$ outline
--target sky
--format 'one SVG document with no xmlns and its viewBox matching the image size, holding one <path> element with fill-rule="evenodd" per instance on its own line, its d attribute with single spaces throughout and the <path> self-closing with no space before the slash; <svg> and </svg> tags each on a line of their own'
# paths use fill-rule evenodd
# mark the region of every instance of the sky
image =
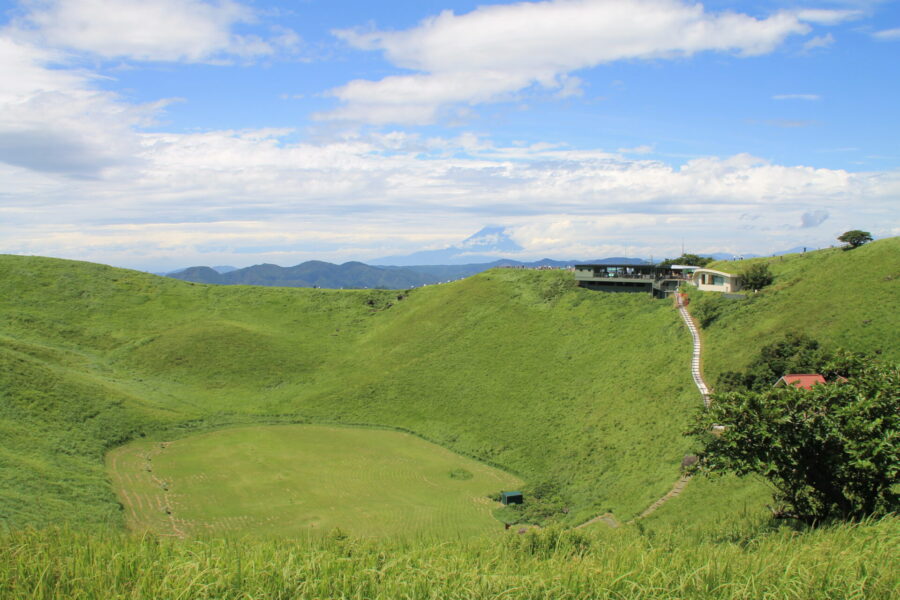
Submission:
<svg viewBox="0 0 900 600">
<path fill-rule="evenodd" d="M 845 230 L 861 229 L 881 238 L 900 234 L 900 3 L 871 0 L 728 1 L 640 0 L 549 0 L 538 2 L 423 0 L 294 0 L 0 0 L 0 253 L 53 256 L 155 271 L 198 265 L 296 264 L 306 260 L 363 261 L 454 245 L 487 225 L 506 233 L 522 250 L 502 254 L 518 259 L 677 256 L 681 251 L 765 254 L 798 246 L 827 247 Z"/>
</svg>

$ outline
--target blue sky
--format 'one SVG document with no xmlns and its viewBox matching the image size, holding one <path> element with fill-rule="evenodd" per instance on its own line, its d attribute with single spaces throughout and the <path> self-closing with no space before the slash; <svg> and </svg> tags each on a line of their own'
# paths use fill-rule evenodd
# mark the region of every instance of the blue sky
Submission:
<svg viewBox="0 0 900 600">
<path fill-rule="evenodd" d="M 31 0 L 0 4 L 0 119 L 0 252 L 57 256 L 152 270 L 199 264 L 294 264 L 308 259 L 361 260 L 453 245 L 488 224 L 502 227 L 522 248 L 517 258 L 675 255 L 684 242 L 693 251 L 769 252 L 801 245 L 824 247 L 846 229 L 861 228 L 881 237 L 900 234 L 900 97 L 900 5 L 896 2 L 686 2 L 679 0 L 550 0 L 543 2 L 357 1 Z"/>
</svg>

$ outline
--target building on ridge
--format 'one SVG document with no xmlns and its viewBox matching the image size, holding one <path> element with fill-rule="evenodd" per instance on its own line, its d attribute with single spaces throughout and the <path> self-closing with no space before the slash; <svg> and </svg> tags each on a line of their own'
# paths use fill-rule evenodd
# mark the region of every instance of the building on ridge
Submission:
<svg viewBox="0 0 900 600">
<path fill-rule="evenodd" d="M 575 266 L 574 273 L 575 279 L 581 287 L 593 290 L 611 292 L 644 292 L 649 293 L 656 297 L 664 297 L 676 291 L 681 283 L 689 280 L 688 270 L 683 266 L 672 266 L 662 267 L 646 264 L 583 264 Z"/>
<path fill-rule="evenodd" d="M 697 268 L 693 271 L 692 278 L 692 282 L 700 291 L 713 291 L 727 293 L 734 293 L 740 291 L 741 287 L 741 280 L 740 276 L 712 269 L 704 268 Z"/>
</svg>

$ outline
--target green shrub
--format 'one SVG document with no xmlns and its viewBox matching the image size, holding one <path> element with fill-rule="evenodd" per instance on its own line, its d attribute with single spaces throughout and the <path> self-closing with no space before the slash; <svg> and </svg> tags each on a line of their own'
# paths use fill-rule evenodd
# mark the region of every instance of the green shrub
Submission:
<svg viewBox="0 0 900 600">
<path fill-rule="evenodd" d="M 722 294 L 714 292 L 695 292 L 691 297 L 690 311 L 703 329 L 707 328 L 715 322 L 728 308 L 734 301 L 723 296 Z"/>
<path fill-rule="evenodd" d="M 789 332 L 783 339 L 764 346 L 745 371 L 727 371 L 719 375 L 716 389 L 721 392 L 746 390 L 763 391 L 774 385 L 779 378 L 789 373 L 820 373 L 833 358 L 833 353 L 821 346 L 818 341 L 802 333 Z"/>
<path fill-rule="evenodd" d="M 758 262 L 752 264 L 741 273 L 741 281 L 744 288 L 756 291 L 772 284 L 774 277 L 767 263 Z"/>
<path fill-rule="evenodd" d="M 733 472 L 739 475 L 757 474 L 767 479 L 775 488 L 776 516 L 796 518 L 814 524 L 830 518 L 854 519 L 900 511 L 900 496 L 894 486 L 900 476 L 900 368 L 867 361 L 861 357 L 844 357 L 843 364 L 834 366 L 832 370 L 847 373 L 847 379 L 813 386 L 808 390 L 789 385 L 760 392 L 732 392 L 714 395 L 709 409 L 698 413 L 691 434 L 705 439 L 705 448 L 700 454 L 699 469 L 706 472 Z M 726 428 L 719 436 L 707 433 L 718 423 Z"/>
</svg>

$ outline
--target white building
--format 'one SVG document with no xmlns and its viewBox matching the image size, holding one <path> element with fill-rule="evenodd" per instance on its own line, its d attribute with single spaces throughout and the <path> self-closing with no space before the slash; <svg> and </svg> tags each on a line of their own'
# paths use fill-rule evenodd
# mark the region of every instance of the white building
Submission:
<svg viewBox="0 0 900 600">
<path fill-rule="evenodd" d="M 694 271 L 692 278 L 693 284 L 699 289 L 703 291 L 712 291 L 730 293 L 741 291 L 741 283 L 740 276 L 711 269 L 699 268 Z"/>
</svg>

